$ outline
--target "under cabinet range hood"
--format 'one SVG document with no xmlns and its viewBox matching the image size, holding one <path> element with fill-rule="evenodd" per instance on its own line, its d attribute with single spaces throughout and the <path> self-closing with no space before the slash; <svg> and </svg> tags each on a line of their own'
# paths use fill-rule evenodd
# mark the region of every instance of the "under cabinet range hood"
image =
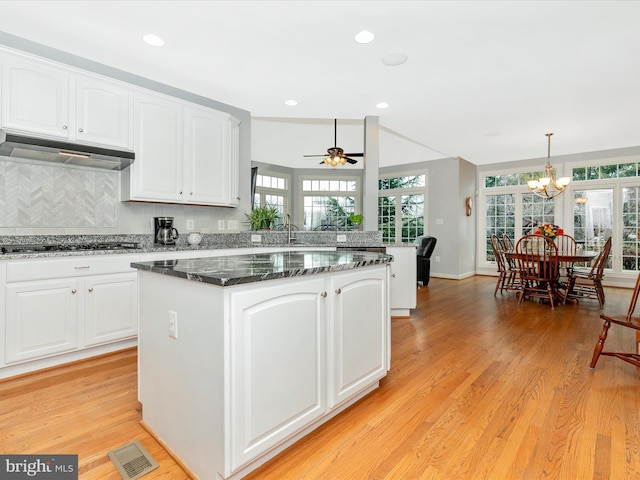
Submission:
<svg viewBox="0 0 640 480">
<path fill-rule="evenodd" d="M 26 159 L 44 161 L 75 166 L 99 168 L 113 170 L 122 170 L 129 166 L 135 159 L 134 152 L 123 150 L 117 150 L 101 147 L 28 136 L 13 133 L 0 129 L 0 156 L 10 157 L 14 159 Z"/>
</svg>

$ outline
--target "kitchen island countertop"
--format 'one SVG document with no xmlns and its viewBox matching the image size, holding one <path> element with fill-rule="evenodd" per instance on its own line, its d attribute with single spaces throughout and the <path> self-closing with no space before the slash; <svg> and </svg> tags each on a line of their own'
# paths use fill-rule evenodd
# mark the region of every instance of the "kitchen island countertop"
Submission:
<svg viewBox="0 0 640 480">
<path fill-rule="evenodd" d="M 204 258 L 194 258 L 133 263 L 131 267 L 218 286 L 228 286 L 301 276 L 313 274 L 358 268 L 373 265 L 389 263 L 393 260 L 392 256 L 378 253 L 353 251 L 293 251 L 273 253 L 256 253 Z"/>
</svg>

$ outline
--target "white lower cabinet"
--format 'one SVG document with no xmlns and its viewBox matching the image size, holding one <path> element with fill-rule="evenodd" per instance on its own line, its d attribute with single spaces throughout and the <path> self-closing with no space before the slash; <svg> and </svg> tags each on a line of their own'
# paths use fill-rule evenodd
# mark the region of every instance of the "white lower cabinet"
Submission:
<svg viewBox="0 0 640 480">
<path fill-rule="evenodd" d="M 386 293 L 386 273 L 384 269 L 379 269 L 375 274 L 368 270 L 351 272 L 331 277 L 328 293 L 332 301 L 332 320 L 329 324 L 330 379 L 328 394 L 329 407 L 332 408 L 347 400 L 374 382 L 385 376 L 387 371 L 387 335 L 388 321 Z"/>
<path fill-rule="evenodd" d="M 264 287 L 230 294 L 231 312 L 229 326 L 232 345 L 230 360 L 231 364 L 231 433 L 231 467 L 234 471 L 324 415 L 326 408 L 325 388 L 326 340 L 325 299 L 321 296 L 325 289 L 324 279 L 317 278 L 283 286 Z"/>
<path fill-rule="evenodd" d="M 46 367 L 136 344 L 138 317 L 137 274 L 129 265 L 138 257 L 126 256 L 111 257 L 80 257 L 60 259 L 13 261 L 5 263 L 0 270 L 3 276 L 5 307 L 0 314 L 5 325 L 4 354 L 0 362 L 0 378 Z M 115 346 L 118 342 L 132 340 L 132 345 Z"/>
<path fill-rule="evenodd" d="M 388 372 L 390 319 L 388 304 L 387 265 L 379 265 L 348 270 L 223 288 L 152 272 L 139 271 L 140 309 L 139 359 L 140 365 L 140 400 L 143 406 L 143 420 L 199 479 L 239 479 L 377 387 L 379 381 Z M 178 319 L 178 339 L 169 338 L 166 322 L 172 314 Z"/>
<path fill-rule="evenodd" d="M 390 283 L 391 315 L 396 316 L 408 317 L 411 314 L 410 310 L 416 308 L 417 304 L 417 282 L 416 247 L 413 245 L 410 246 L 405 245 L 401 246 L 386 246 L 386 253 L 393 256 L 394 260 L 390 264 Z"/>
<path fill-rule="evenodd" d="M 85 309 L 85 345 L 89 346 L 137 336 L 138 309 L 137 298 L 137 272 L 96 276 L 88 278 L 84 281 Z"/>
<path fill-rule="evenodd" d="M 78 349 L 78 324 L 79 320 L 78 287 L 78 279 L 59 279 L 42 281 L 26 282 L 10 285 L 6 289 L 6 363 L 10 363 L 33 359 Z"/>
<path fill-rule="evenodd" d="M 231 336 L 231 402 L 236 408 L 232 409 L 231 432 L 231 467 L 235 470 L 276 446 L 322 417 L 331 409 L 353 397 L 386 375 L 386 326 L 389 318 L 386 312 L 386 275 L 384 267 L 373 272 L 370 268 L 305 280 L 301 279 L 285 286 L 277 285 L 230 294 L 231 311 L 229 329 Z"/>
</svg>

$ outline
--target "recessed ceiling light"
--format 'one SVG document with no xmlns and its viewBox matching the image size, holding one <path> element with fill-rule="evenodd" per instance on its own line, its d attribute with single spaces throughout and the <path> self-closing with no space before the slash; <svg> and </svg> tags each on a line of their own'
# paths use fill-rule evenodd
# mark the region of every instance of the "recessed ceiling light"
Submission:
<svg viewBox="0 0 640 480">
<path fill-rule="evenodd" d="M 400 53 L 395 53 L 384 56 L 382 60 L 383 63 L 388 66 L 397 66 L 402 64 L 406 62 L 408 58 L 406 54 Z"/>
<path fill-rule="evenodd" d="M 371 42 L 375 39 L 375 35 L 371 32 L 367 31 L 362 31 L 357 34 L 356 34 L 354 38 L 357 43 L 366 44 Z"/>
<path fill-rule="evenodd" d="M 287 100 L 283 103 L 288 106 L 295 106 L 299 103 L 295 100 L 291 99 L 289 100 Z"/>
<path fill-rule="evenodd" d="M 163 39 L 158 36 L 154 34 L 147 34 L 143 36 L 143 40 L 148 44 L 154 46 L 163 46 L 165 43 Z"/>
<path fill-rule="evenodd" d="M 385 102 L 381 102 L 381 103 L 376 104 L 376 108 L 381 109 L 385 109 L 389 107 L 389 104 Z"/>
</svg>

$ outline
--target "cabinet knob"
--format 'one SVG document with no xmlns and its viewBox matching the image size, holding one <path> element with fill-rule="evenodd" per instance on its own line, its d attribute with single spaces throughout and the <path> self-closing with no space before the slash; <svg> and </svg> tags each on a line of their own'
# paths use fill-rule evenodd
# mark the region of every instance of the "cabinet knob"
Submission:
<svg viewBox="0 0 640 480">
<path fill-rule="evenodd" d="M 89 287 L 88 290 L 89 292 L 93 292 L 93 288 L 91 287 Z"/>
<path fill-rule="evenodd" d="M 62 128 L 63 130 L 67 130 L 68 128 L 68 126 L 67 125 L 63 125 Z"/>
<path fill-rule="evenodd" d="M 184 193 L 181 191 L 180 190 L 179 195 L 182 195 Z"/>
<path fill-rule="evenodd" d="M 79 132 L 82 133 L 83 132 L 83 128 L 79 128 Z"/>
<path fill-rule="evenodd" d="M 392 276 L 390 277 L 395 278 L 396 276 L 396 274 L 394 273 L 390 275 Z"/>
<path fill-rule="evenodd" d="M 74 294 L 78 291 L 76 289 L 72 289 L 71 292 L 73 294 Z"/>
<path fill-rule="evenodd" d="M 339 288 L 335 290 L 336 295 L 337 294 L 341 294 L 341 289 Z"/>
<path fill-rule="evenodd" d="M 327 296 L 327 292 L 324 291 L 320 293 L 320 296 L 324 298 L 328 297 Z"/>
<path fill-rule="evenodd" d="M 189 195 L 193 195 L 193 192 L 190 192 Z"/>
</svg>

